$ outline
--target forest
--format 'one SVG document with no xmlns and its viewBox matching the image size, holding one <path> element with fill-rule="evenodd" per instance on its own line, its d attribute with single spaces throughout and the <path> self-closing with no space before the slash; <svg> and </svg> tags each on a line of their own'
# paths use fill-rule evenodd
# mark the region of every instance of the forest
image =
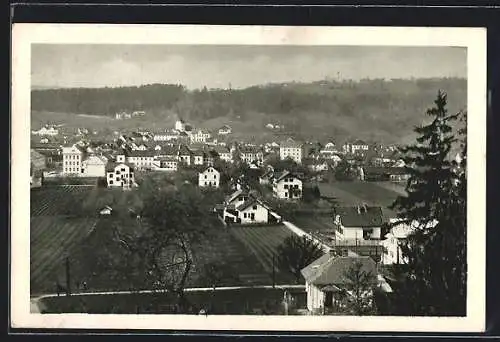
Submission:
<svg viewBox="0 0 500 342">
<path fill-rule="evenodd" d="M 199 89 L 191 90 L 181 85 L 165 84 L 155 84 L 131 87 L 36 89 L 32 91 L 31 101 L 32 111 L 39 111 L 78 114 L 87 114 L 114 117 L 115 113 L 121 111 L 145 110 L 151 119 L 160 119 L 168 114 L 174 114 L 195 123 L 201 123 L 211 119 L 222 118 L 232 121 L 254 121 L 261 117 L 265 120 L 282 123 L 290 131 L 299 134 L 321 133 L 328 131 L 332 135 L 353 135 L 358 136 L 358 132 L 367 139 L 381 131 L 387 136 L 400 134 L 402 130 L 409 132 L 416 125 L 421 124 L 421 119 L 427 105 L 439 90 L 447 92 L 450 103 L 454 104 L 450 111 L 466 110 L 467 80 L 458 78 L 434 78 L 430 79 L 370 79 L 358 81 L 320 81 L 309 83 L 300 83 L 296 82 L 255 86 L 242 89 Z"/>
</svg>

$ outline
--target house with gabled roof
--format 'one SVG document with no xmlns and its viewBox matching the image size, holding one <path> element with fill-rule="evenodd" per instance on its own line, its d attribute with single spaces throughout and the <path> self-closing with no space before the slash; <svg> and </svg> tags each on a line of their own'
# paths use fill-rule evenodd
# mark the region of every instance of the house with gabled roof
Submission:
<svg viewBox="0 0 500 342">
<path fill-rule="evenodd" d="M 334 253 L 328 252 L 305 267 L 301 271 L 306 283 L 307 303 L 307 308 L 311 313 L 322 314 L 329 312 L 341 311 L 345 303 L 345 296 L 354 296 L 354 294 L 349 292 L 350 281 L 345 274 L 357 264 L 360 264 L 360 271 L 373 275 L 373 283 L 361 295 L 370 298 L 373 296 L 373 290 L 377 287 L 381 287 L 390 293 L 390 289 L 384 279 L 378 275 L 377 265 L 373 259 L 369 257 L 358 256 L 354 252 L 347 256 L 338 256 Z"/>
<path fill-rule="evenodd" d="M 243 190 L 237 190 L 227 197 L 226 198 L 224 203 L 223 218 L 225 222 L 230 223 L 250 224 L 261 223 L 269 223 L 270 208 L 254 193 Z"/>
<path fill-rule="evenodd" d="M 220 184 L 220 172 L 214 168 L 210 166 L 198 175 L 198 183 L 199 187 L 211 187 L 218 188 Z"/>
<path fill-rule="evenodd" d="M 120 187 L 124 189 L 130 189 L 136 185 L 134 175 L 134 168 L 131 164 L 127 163 L 117 163 L 113 162 L 106 165 L 106 171 L 107 187 Z"/>
<path fill-rule="evenodd" d="M 188 166 L 190 166 L 192 163 L 192 157 L 193 153 L 192 152 L 186 145 L 182 144 L 178 145 L 178 157 L 180 162 Z"/>
<path fill-rule="evenodd" d="M 273 195 L 277 198 L 281 199 L 296 200 L 302 198 L 302 190 L 303 186 L 302 181 L 297 175 L 287 170 L 285 170 L 274 177 L 272 181 L 273 187 Z"/>
<path fill-rule="evenodd" d="M 219 127 L 218 134 L 221 135 L 227 135 L 232 133 L 232 130 L 230 126 L 228 125 L 223 125 L 220 129 Z"/>
<path fill-rule="evenodd" d="M 358 240 L 381 240 L 381 229 L 384 222 L 384 218 L 381 206 L 369 206 L 365 205 L 338 207 L 334 207 L 333 222 L 335 229 L 335 239 L 342 240 L 351 239 L 355 241 Z"/>
<path fill-rule="evenodd" d="M 290 158 L 299 164 L 302 162 L 303 154 L 303 146 L 302 144 L 295 141 L 291 138 L 288 138 L 288 139 L 280 143 L 279 147 L 280 151 L 279 150 L 280 160 L 284 160 L 288 158 Z"/>
</svg>

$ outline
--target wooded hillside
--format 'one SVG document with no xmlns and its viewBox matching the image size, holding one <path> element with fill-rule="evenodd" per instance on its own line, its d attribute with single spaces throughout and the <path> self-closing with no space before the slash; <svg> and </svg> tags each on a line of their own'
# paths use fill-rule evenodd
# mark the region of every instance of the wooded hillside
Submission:
<svg viewBox="0 0 500 342">
<path fill-rule="evenodd" d="M 175 114 L 196 124 L 219 118 L 229 121 L 258 121 L 279 123 L 285 125 L 286 130 L 300 136 L 323 135 L 350 137 L 360 137 L 366 139 L 399 139 L 409 133 L 414 125 L 420 124 L 425 110 L 435 97 L 439 88 L 448 93 L 449 111 L 456 111 L 466 109 L 467 91 L 466 79 L 450 78 L 443 79 L 387 80 L 338 81 L 322 81 L 310 83 L 293 83 L 256 86 L 243 89 L 213 89 L 189 90 L 180 85 L 155 84 L 136 87 L 54 89 L 32 90 L 32 111 L 62 112 L 67 113 L 112 116 L 119 111 L 145 110 L 151 119 L 159 119 L 168 114 Z"/>
</svg>

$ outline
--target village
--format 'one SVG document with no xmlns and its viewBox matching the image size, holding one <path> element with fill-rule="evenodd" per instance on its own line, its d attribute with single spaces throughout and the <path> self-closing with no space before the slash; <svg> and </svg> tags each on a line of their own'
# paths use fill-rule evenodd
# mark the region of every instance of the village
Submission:
<svg viewBox="0 0 500 342">
<path fill-rule="evenodd" d="M 127 132 L 114 132 L 112 136 L 103 137 L 82 127 L 75 132 L 65 132 L 63 126 L 47 125 L 32 133 L 30 182 L 33 191 L 59 186 L 66 189 L 74 187 L 97 187 L 130 191 L 140 187 L 144 175 L 166 175 L 171 177 L 186 171 L 197 175 L 189 181 L 200 189 L 216 189 L 224 194 L 223 203 L 213 203 L 213 211 L 226 229 L 241 226 L 251 235 L 251 228 L 265 239 L 273 240 L 278 228 L 283 237 L 291 235 L 312 241 L 324 251 L 321 256 L 301 270 L 302 303 L 296 312 L 303 314 L 319 314 L 334 313 L 345 282 L 343 274 L 347 268 L 357 265 L 376 275 L 376 288 L 385 293 L 393 291 L 386 278 L 386 269 L 403 262 L 400 244 L 414 228 L 410 225 L 398 224 L 396 215 L 387 206 L 402 192 L 409 175 L 399 154 L 396 146 L 365 142 L 359 139 L 338 144 L 334 141 L 298 141 L 291 137 L 258 145 L 232 139 L 233 131 L 227 124 L 212 132 L 202 128 L 197 128 L 179 117 L 174 127 L 156 131 L 138 130 Z M 272 272 L 274 282 L 261 281 L 260 286 L 275 286 L 275 251 L 264 261 L 258 246 L 249 246 L 252 253 Z M 110 215 L 115 208 L 107 204 L 98 210 L 100 216 Z M 122 113 L 116 113 L 117 121 L 127 117 Z M 261 227 L 273 227 L 267 236 Z M 377 192 L 390 195 L 377 199 Z M 133 115 L 148 115 L 144 111 Z M 245 235 L 241 240 L 248 246 Z M 276 250 L 281 238 L 272 248 Z"/>
</svg>

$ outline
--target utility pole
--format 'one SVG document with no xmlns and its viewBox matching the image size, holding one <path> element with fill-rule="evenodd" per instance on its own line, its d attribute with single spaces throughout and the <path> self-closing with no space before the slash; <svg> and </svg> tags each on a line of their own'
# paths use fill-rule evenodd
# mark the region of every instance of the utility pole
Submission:
<svg viewBox="0 0 500 342">
<path fill-rule="evenodd" d="M 68 296 L 72 295 L 71 294 L 71 289 L 70 272 L 70 266 L 69 257 L 66 257 L 65 263 L 66 269 L 66 291 Z"/>
</svg>

